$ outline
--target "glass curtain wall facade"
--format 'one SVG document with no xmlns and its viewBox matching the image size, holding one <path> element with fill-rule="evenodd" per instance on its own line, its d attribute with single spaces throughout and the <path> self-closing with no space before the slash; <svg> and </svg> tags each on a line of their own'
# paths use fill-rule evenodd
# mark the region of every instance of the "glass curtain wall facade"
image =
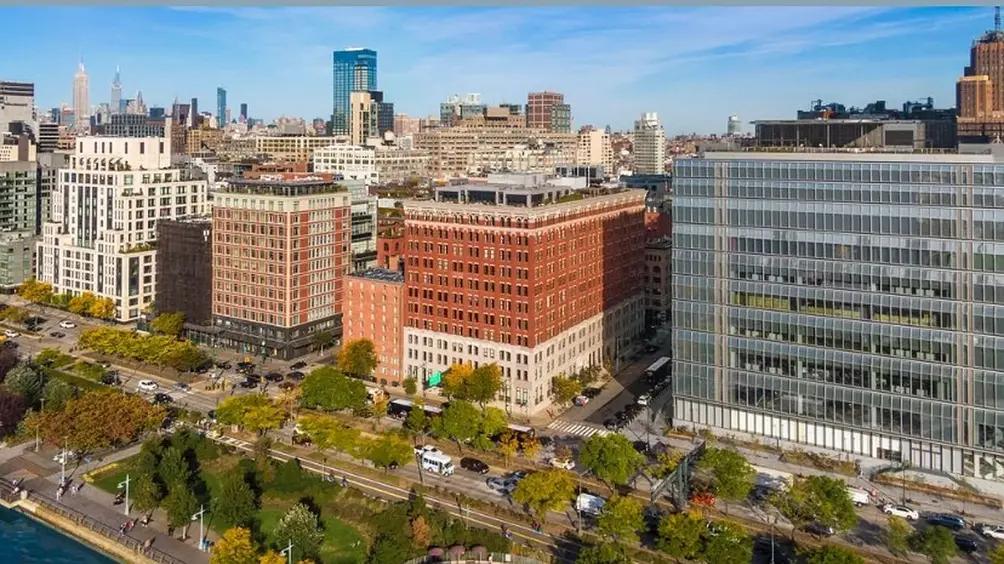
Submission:
<svg viewBox="0 0 1004 564">
<path fill-rule="evenodd" d="M 350 121 L 351 107 L 350 100 L 352 91 L 377 91 L 377 52 L 369 49 L 350 49 L 342 51 L 334 51 L 333 56 L 333 90 L 332 135 L 347 135 L 351 134 Z"/>
<path fill-rule="evenodd" d="M 218 128 L 223 129 L 227 124 L 227 118 L 226 114 L 227 106 L 227 91 L 221 87 L 217 89 L 217 112 L 216 119 Z"/>
<path fill-rule="evenodd" d="M 930 155 L 706 153 L 704 157 L 674 162 L 673 307 L 673 425 L 707 426 L 790 441 L 970 477 L 1004 480 L 1004 164 L 988 156 Z"/>
</svg>

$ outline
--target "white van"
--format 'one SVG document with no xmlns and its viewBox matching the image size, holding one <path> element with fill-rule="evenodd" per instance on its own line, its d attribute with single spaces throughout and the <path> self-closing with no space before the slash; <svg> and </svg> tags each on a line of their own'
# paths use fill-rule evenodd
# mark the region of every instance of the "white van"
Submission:
<svg viewBox="0 0 1004 564">
<path fill-rule="evenodd" d="M 423 470 L 430 471 L 445 476 L 452 476 L 455 472 L 455 468 L 450 457 L 439 451 L 435 450 L 425 450 L 421 456 L 421 462 Z"/>
<path fill-rule="evenodd" d="M 584 493 L 580 493 L 576 500 L 576 510 L 584 514 L 595 516 L 601 512 L 606 503 L 604 499 L 594 495 Z"/>
<path fill-rule="evenodd" d="M 366 386 L 367 392 L 367 398 L 370 404 L 374 404 L 381 401 L 387 400 L 388 396 L 387 392 L 382 389 L 370 386 Z"/>
<path fill-rule="evenodd" d="M 869 505 L 871 501 L 870 494 L 866 491 L 851 487 L 847 487 L 848 494 L 851 500 L 855 505 L 860 507 L 865 505 Z"/>
</svg>

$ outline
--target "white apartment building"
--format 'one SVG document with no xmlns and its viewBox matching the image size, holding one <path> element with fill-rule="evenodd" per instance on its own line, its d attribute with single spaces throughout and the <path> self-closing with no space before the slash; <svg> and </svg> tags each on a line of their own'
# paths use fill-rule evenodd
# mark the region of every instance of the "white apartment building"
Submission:
<svg viewBox="0 0 1004 564">
<path fill-rule="evenodd" d="M 340 143 L 315 150 L 313 160 L 314 172 L 332 173 L 342 175 L 345 179 L 362 180 L 368 185 L 379 185 L 394 182 L 403 182 L 414 177 L 422 178 L 428 175 L 430 157 L 428 152 L 397 147 L 354 145 Z"/>
<path fill-rule="evenodd" d="M 578 143 L 576 155 L 576 163 L 580 165 L 601 165 L 607 174 L 614 174 L 614 162 L 611 136 L 602 130 L 594 129 L 589 129 L 578 132 Z"/>
<path fill-rule="evenodd" d="M 665 174 L 666 156 L 666 147 L 667 143 L 665 130 L 658 117 L 658 113 L 644 113 L 639 120 L 635 121 L 633 141 L 634 174 Z"/>
<path fill-rule="evenodd" d="M 207 181 L 197 172 L 172 167 L 169 124 L 165 137 L 130 138 L 126 137 L 79 137 L 67 168 L 59 169 L 56 189 L 52 192 L 52 219 L 43 223 L 42 239 L 38 246 L 38 279 L 52 283 L 55 292 L 78 295 L 87 292 L 113 299 L 117 308 L 116 317 L 121 323 L 135 320 L 155 296 L 156 222 L 160 219 L 174 219 L 209 214 Z"/>
</svg>

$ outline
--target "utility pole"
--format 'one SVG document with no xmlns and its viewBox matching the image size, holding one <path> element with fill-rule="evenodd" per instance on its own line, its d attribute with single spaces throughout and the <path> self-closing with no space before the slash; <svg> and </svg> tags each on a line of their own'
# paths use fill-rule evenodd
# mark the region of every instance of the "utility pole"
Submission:
<svg viewBox="0 0 1004 564">
<path fill-rule="evenodd" d="M 124 489 L 125 494 L 125 498 L 124 511 L 126 516 L 128 516 L 130 512 L 129 509 L 129 486 L 131 481 L 129 473 L 127 474 L 124 481 L 118 484 L 118 489 Z"/>
<path fill-rule="evenodd" d="M 200 531 L 199 538 L 199 550 L 202 551 L 205 549 L 204 526 L 204 517 L 205 509 L 204 505 L 200 505 L 200 511 L 192 515 L 191 520 L 194 521 L 197 519 L 199 520 Z"/>
</svg>

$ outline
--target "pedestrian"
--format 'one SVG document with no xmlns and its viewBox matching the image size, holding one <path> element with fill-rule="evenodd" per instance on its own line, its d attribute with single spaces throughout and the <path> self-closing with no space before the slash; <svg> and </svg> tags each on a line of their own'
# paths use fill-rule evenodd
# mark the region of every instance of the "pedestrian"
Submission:
<svg viewBox="0 0 1004 564">
<path fill-rule="evenodd" d="M 344 476 L 343 475 L 341 482 L 341 484 L 343 488 L 347 488 L 348 486 L 348 482 L 346 477 Z"/>
</svg>

